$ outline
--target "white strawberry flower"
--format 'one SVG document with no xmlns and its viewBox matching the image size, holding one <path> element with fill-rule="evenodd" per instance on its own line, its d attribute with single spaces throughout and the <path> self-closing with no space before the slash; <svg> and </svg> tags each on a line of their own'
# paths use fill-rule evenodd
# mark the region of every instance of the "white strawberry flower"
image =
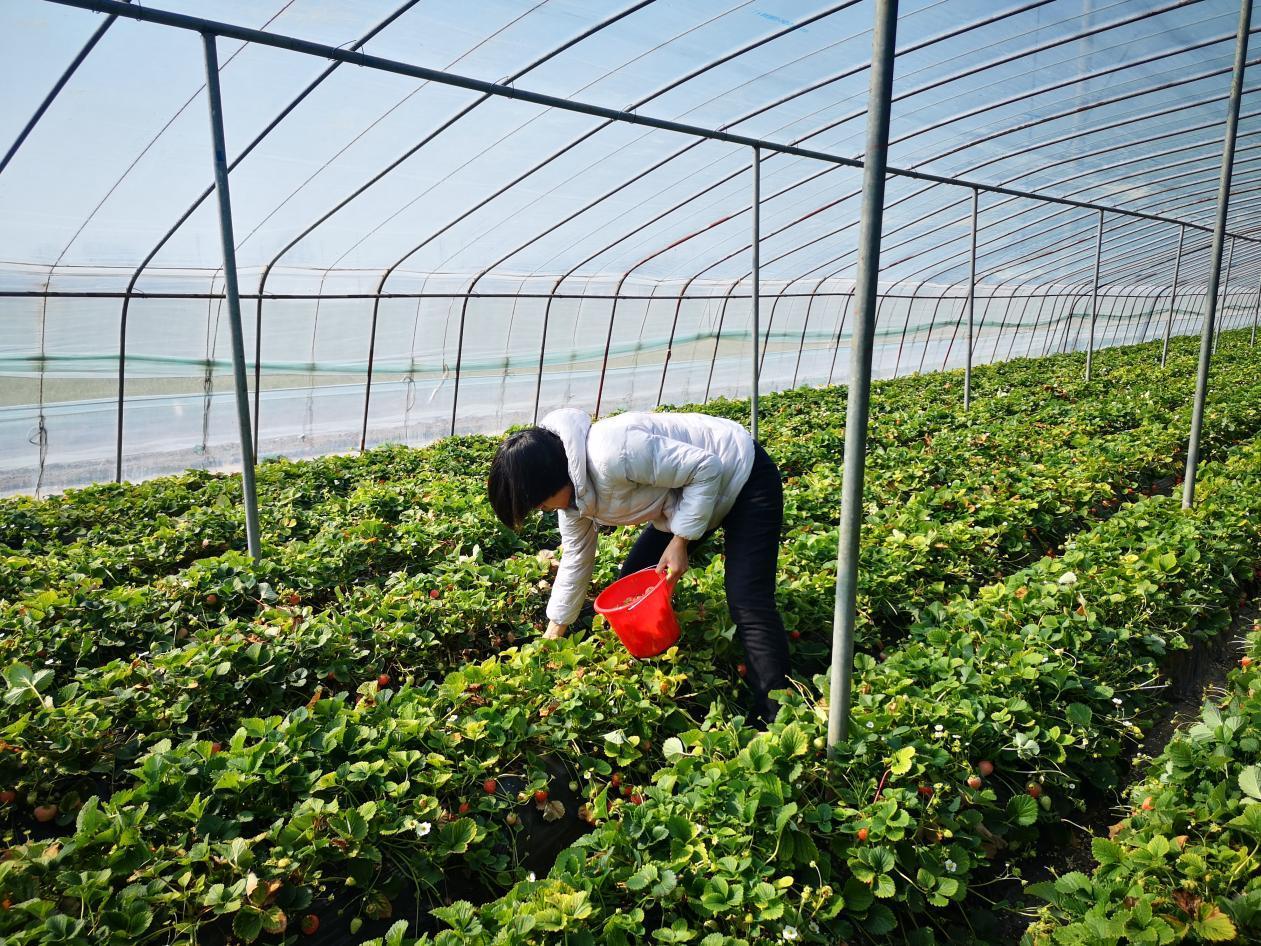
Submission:
<svg viewBox="0 0 1261 946">
<path fill-rule="evenodd" d="M 790 942 L 796 941 L 800 935 L 798 930 L 792 926 L 785 926 L 782 932 L 782 937 L 785 941 Z"/>
</svg>

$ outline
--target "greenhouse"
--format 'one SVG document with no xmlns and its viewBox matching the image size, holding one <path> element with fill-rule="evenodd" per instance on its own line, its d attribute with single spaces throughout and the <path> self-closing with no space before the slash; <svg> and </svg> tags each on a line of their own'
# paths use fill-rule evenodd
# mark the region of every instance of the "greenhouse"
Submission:
<svg viewBox="0 0 1261 946">
<path fill-rule="evenodd" d="M 365 946 L 693 943 L 1027 946 L 1261 942 L 1261 289 L 1260 129 L 1252 0 L 767 0 L 489 0 L 473 5 L 430 0 L 4 0 L 0 19 L 0 944 L 353 944 Z"/>
</svg>

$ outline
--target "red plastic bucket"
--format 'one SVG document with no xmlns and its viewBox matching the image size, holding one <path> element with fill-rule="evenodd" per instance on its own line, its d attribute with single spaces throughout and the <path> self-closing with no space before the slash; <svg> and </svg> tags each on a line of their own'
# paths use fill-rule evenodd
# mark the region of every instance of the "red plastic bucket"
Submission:
<svg viewBox="0 0 1261 946">
<path fill-rule="evenodd" d="M 675 644 L 680 636 L 679 624 L 671 606 L 672 584 L 652 567 L 624 577 L 606 588 L 597 597 L 594 603 L 595 611 L 604 616 L 627 649 L 636 659 L 656 656 Z"/>
</svg>

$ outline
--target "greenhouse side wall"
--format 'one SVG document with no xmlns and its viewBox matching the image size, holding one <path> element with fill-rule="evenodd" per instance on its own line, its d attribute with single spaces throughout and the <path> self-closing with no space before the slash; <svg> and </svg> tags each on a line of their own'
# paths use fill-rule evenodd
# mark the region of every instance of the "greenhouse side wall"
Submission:
<svg viewBox="0 0 1261 946">
<path fill-rule="evenodd" d="M 750 280 L 706 284 L 643 280 L 496 277 L 471 294 L 452 277 L 414 276 L 378 301 L 359 284 L 319 287 L 323 295 L 278 292 L 276 298 L 244 299 L 246 353 L 255 403 L 260 457 L 309 457 L 387 443 L 421 445 L 451 433 L 494 433 L 567 405 L 599 413 L 750 396 L 752 376 Z M 38 295 L 0 299 L 8 326 L 0 382 L 0 493 L 45 493 L 114 479 L 118 433 L 120 299 Z M 187 469 L 231 470 L 240 467 L 222 282 L 208 273 L 200 293 L 150 291 L 129 301 L 122 395 L 122 478 L 135 481 Z M 847 382 L 852 281 L 763 283 L 759 353 L 761 392 Z M 1093 288 L 1085 285 L 976 286 L 974 364 L 1086 350 Z M 960 368 L 965 364 L 967 283 L 881 285 L 873 373 L 877 379 Z M 1167 286 L 1109 286 L 1099 290 L 1095 335 L 1097 349 L 1200 332 L 1204 286 L 1183 285 L 1173 306 Z M 1257 289 L 1233 284 L 1224 294 L 1223 329 L 1251 325 L 1257 316 Z"/>
</svg>

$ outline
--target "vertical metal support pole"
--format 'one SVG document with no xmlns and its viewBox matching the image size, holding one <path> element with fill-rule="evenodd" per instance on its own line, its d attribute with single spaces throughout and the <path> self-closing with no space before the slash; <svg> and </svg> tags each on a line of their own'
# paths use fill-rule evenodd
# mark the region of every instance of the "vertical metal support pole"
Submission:
<svg viewBox="0 0 1261 946">
<path fill-rule="evenodd" d="M 762 334 L 762 340 L 759 361 L 758 376 L 760 385 L 760 377 L 765 369 L 765 361 L 769 348 L 769 344 L 778 307 L 783 300 L 787 287 L 781 287 L 772 305 L 769 317 L 766 322 L 765 329 Z"/>
<path fill-rule="evenodd" d="M 755 443 L 758 439 L 760 358 L 759 353 L 760 276 L 760 148 L 754 146 L 752 168 L 753 185 L 752 208 L 752 285 L 751 289 L 752 311 L 752 376 L 751 419 L 750 431 Z"/>
<path fill-rule="evenodd" d="M 451 436 L 455 436 L 458 405 L 458 399 L 462 367 L 462 360 L 466 318 L 471 293 L 466 291 L 462 305 L 458 332 L 457 353 L 454 381 L 450 432 Z"/>
<path fill-rule="evenodd" d="M 733 294 L 739 281 L 732 283 L 724 298 L 720 311 L 718 323 L 715 334 L 714 349 L 708 374 L 704 400 L 705 405 L 709 401 L 714 373 L 721 340 L 721 334 L 725 319 L 725 315 Z"/>
<path fill-rule="evenodd" d="M 259 290 L 259 297 L 257 301 L 256 314 L 255 353 L 254 366 L 253 419 L 253 450 L 256 458 L 259 451 L 261 374 L 261 351 L 263 284 L 260 279 Z"/>
<path fill-rule="evenodd" d="M 696 277 L 692 277 L 680 292 L 676 302 L 676 306 L 666 350 L 663 359 L 663 365 L 656 405 L 660 408 L 664 395 L 664 391 L 669 365 L 672 358 L 673 345 L 677 331 L 677 327 L 682 306 L 688 286 Z"/>
<path fill-rule="evenodd" d="M 803 325 L 798 355 L 796 361 L 792 383 L 791 387 L 795 389 L 797 385 L 801 361 L 804 353 L 804 342 L 807 335 L 807 331 L 811 313 L 817 295 L 818 289 L 823 285 L 823 280 L 821 280 L 809 297 L 807 304 Z"/>
<path fill-rule="evenodd" d="M 1195 397 L 1189 439 L 1182 506 L 1188 509 L 1194 502 L 1195 481 L 1207 388 L 1216 303 L 1228 209 L 1241 94 L 1247 54 L 1253 0 L 1241 0 L 1236 49 L 1221 166 L 1216 216 L 1213 235 L 1212 259 L 1205 299 L 1206 311 L 1202 331 Z"/>
<path fill-rule="evenodd" d="M 842 336 L 844 331 L 845 322 L 854 299 L 854 292 L 856 284 L 847 295 L 840 317 L 837 335 L 827 381 L 827 387 L 832 385 L 836 361 Z M 851 340 L 851 347 L 854 341 Z"/>
<path fill-rule="evenodd" d="M 1049 332 L 1054 323 L 1054 315 L 1058 299 L 1053 299 L 1048 291 L 1038 296 L 1038 304 L 1033 325 L 1028 337 L 1025 353 L 1019 357 L 1030 358 L 1034 344 L 1038 337 L 1038 329 L 1041 322 L 1042 311 L 1046 308 L 1049 299 L 1051 306 L 1051 317 L 1048 321 L 1047 331 Z M 1031 295 L 1031 300 L 1036 296 Z"/>
<path fill-rule="evenodd" d="M 986 304 L 982 311 L 980 319 L 977 327 L 978 332 L 983 331 L 988 315 L 989 310 L 993 305 L 995 297 L 992 287 L 990 292 L 987 296 Z M 995 342 L 994 350 L 991 352 L 991 356 L 987 364 L 992 364 L 1004 328 L 1005 318 L 1005 314 L 1000 313 L 998 317 L 998 329 L 994 336 Z"/>
<path fill-rule="evenodd" d="M 379 310 L 381 299 L 382 284 L 374 297 L 370 333 L 369 349 L 366 370 L 365 391 L 360 445 L 359 446 L 360 454 L 366 450 L 366 439 L 368 428 L 371 390 L 377 330 Z"/>
<path fill-rule="evenodd" d="M 1261 316 L 1261 281 L 1259 281 L 1257 293 L 1257 300 L 1254 309 L 1254 316 L 1251 333 L 1250 342 L 1250 348 L 1255 347 L 1258 323 L 1258 317 Z"/>
<path fill-rule="evenodd" d="M 970 410 L 971 396 L 971 380 L 974 349 L 974 317 L 977 252 L 977 229 L 979 194 L 977 189 L 973 187 L 971 206 L 971 229 L 970 272 L 967 305 L 967 331 L 964 385 L 964 411 Z"/>
<path fill-rule="evenodd" d="M 1122 346 L 1142 344 L 1146 340 L 1154 314 L 1160 306 L 1160 300 L 1163 290 L 1157 292 L 1154 297 L 1141 293 L 1136 289 L 1135 294 L 1131 297 L 1133 304 L 1126 316 L 1129 324 L 1123 323 L 1121 342 Z"/>
<path fill-rule="evenodd" d="M 1229 318 L 1229 304 L 1230 281 L 1233 265 L 1233 254 L 1235 246 L 1235 241 L 1233 236 L 1230 240 L 1227 256 L 1226 275 L 1221 292 L 1221 318 L 1217 323 L 1217 329 L 1214 339 L 1212 354 L 1216 354 L 1223 326 Z"/>
<path fill-rule="evenodd" d="M 550 316 L 550 312 L 557 287 L 553 285 L 553 290 L 549 295 L 545 306 L 543 322 L 541 333 L 540 348 L 532 424 L 538 425 L 546 348 Z"/>
<path fill-rule="evenodd" d="M 594 417 L 598 419 L 600 415 L 604 386 L 608 368 L 616 311 L 620 297 L 620 293 L 625 280 L 625 275 L 619 283 L 612 302 L 608 326 L 608 330 L 599 380 L 594 413 Z"/>
<path fill-rule="evenodd" d="M 895 363 L 893 376 L 894 380 L 899 376 L 901 359 L 905 348 L 906 339 L 909 331 L 909 325 L 919 291 L 923 288 L 925 282 L 921 281 L 916 286 L 908 300 L 907 312 L 899 342 Z"/>
<path fill-rule="evenodd" d="M 1176 306 L 1180 269 L 1185 237 L 1185 225 L 1179 227 L 1179 240 L 1173 277 L 1172 290 L 1168 316 L 1165 327 L 1160 362 L 1161 368 L 1166 367 L 1167 355 Z"/>
<path fill-rule="evenodd" d="M 1106 324 L 1111 328 L 1114 324 L 1119 327 L 1113 330 L 1112 341 L 1112 347 L 1128 345 L 1128 337 L 1137 320 L 1135 310 L 1140 306 L 1140 299 L 1137 293 L 1137 289 L 1131 289 L 1127 295 L 1113 297 L 1122 299 L 1119 313 L 1115 304 Z M 1119 341 L 1117 337 L 1118 331 L 1120 336 Z"/>
<path fill-rule="evenodd" d="M 944 290 L 938 295 L 934 305 L 929 326 L 924 339 L 924 346 L 921 352 L 921 357 L 917 368 L 914 374 L 921 374 L 923 373 L 926 356 L 931 344 L 936 325 L 936 319 L 945 298 Z"/>
<path fill-rule="evenodd" d="M 876 0 L 864 163 L 855 296 L 858 302 L 848 386 L 847 411 L 830 689 L 828 747 L 848 738 L 858 569 L 872 360 L 879 270 L 898 5 L 897 0 Z"/>
<path fill-rule="evenodd" d="M 1048 349 L 1048 353 L 1065 354 L 1068 350 L 1068 342 L 1075 316 L 1074 308 L 1082 295 L 1081 291 L 1068 295 L 1064 323 L 1064 332 L 1058 342 L 1058 349 L 1055 338 L 1051 338 L 1052 344 Z"/>
<path fill-rule="evenodd" d="M 243 496 L 245 508 L 248 553 L 255 559 L 260 558 L 260 544 L 258 514 L 255 486 L 255 465 L 251 428 L 250 405 L 245 365 L 244 346 L 228 175 L 215 35 L 202 33 L 205 55 L 209 112 L 213 149 L 213 163 L 219 210 L 225 281 L 231 332 L 231 343 L 236 403 L 241 444 Z"/>
<path fill-rule="evenodd" d="M 1032 300 L 1032 293 L 1025 296 L 1019 315 L 1015 315 L 1013 331 L 1009 343 L 1008 350 L 1004 357 L 1003 361 L 1010 361 L 1013 357 L 1015 343 L 1024 324 L 1025 315 Z M 1015 299 L 1015 288 L 1013 288 L 1008 304 L 1004 318 L 1008 319 L 1012 318 Z M 1035 325 L 1029 332 L 1036 331 L 1036 313 L 1035 316 Z"/>
<path fill-rule="evenodd" d="M 126 347 L 128 312 L 131 299 L 130 288 L 124 298 L 120 322 L 118 381 L 116 430 L 116 460 L 115 483 L 122 483 L 123 445 L 125 377 Z"/>
<path fill-rule="evenodd" d="M 1098 305 L 1098 294 L 1102 243 L 1104 222 L 1103 212 L 1101 209 L 1098 213 L 1097 240 L 1094 267 L 1087 357 L 1085 379 L 1088 383 L 1092 377 L 1093 356 Z"/>
</svg>

